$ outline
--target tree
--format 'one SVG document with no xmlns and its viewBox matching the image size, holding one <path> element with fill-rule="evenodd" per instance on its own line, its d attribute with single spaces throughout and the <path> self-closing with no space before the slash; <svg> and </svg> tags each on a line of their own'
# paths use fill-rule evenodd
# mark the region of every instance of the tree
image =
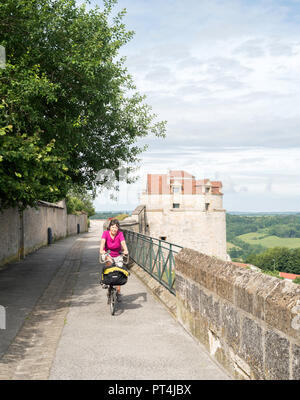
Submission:
<svg viewBox="0 0 300 400">
<path fill-rule="evenodd" d="M 276 248 L 271 248 L 260 254 L 252 254 L 247 257 L 246 262 L 253 264 L 259 267 L 264 270 L 275 271 L 280 271 L 298 274 L 300 273 L 300 249 L 290 249 L 282 247 L 274 247 Z"/>
<path fill-rule="evenodd" d="M 66 201 L 67 211 L 69 213 L 76 213 L 81 211 L 85 211 L 88 215 L 88 217 L 89 217 L 95 214 L 95 210 L 93 206 L 92 198 L 93 197 L 81 188 L 72 188 L 68 193 L 66 197 Z"/>
<path fill-rule="evenodd" d="M 137 139 L 149 135 L 164 136 L 165 122 L 155 122 L 155 116 L 144 102 L 144 97 L 138 93 L 118 51 L 133 37 L 133 32 L 126 30 L 122 21 L 125 11 L 121 12 L 112 19 L 113 7 L 117 0 L 104 0 L 103 10 L 97 7 L 88 11 L 85 5 L 78 7 L 75 0 L 6 0 L 0 3 L 0 44 L 6 48 L 6 67 L 0 70 L 0 128 L 11 127 L 3 136 L 1 144 L 18 153 L 22 147 L 25 160 L 28 148 L 33 144 L 37 153 L 44 153 L 51 146 L 51 168 L 40 177 L 36 163 L 32 162 L 30 171 L 34 171 L 34 183 L 23 178 L 29 167 L 28 163 L 19 162 L 18 170 L 14 170 L 11 163 L 8 172 L 4 171 L 7 153 L 3 154 L 0 166 L 2 176 L 8 174 L 12 187 L 17 187 L 18 195 L 8 192 L 1 199 L 1 208 L 15 204 L 31 205 L 34 199 L 49 200 L 63 198 L 69 187 L 75 184 L 92 191 L 97 184 L 95 179 L 99 170 L 106 169 L 117 171 L 118 161 L 128 164 L 130 171 L 138 161 L 138 156 L 146 148 L 136 145 Z M 50 190 L 55 181 L 54 195 Z M 50 162 L 46 156 L 45 163 Z"/>
<path fill-rule="evenodd" d="M 43 145 L 37 134 L 29 137 L 25 134 L 14 136 L 8 134 L 13 127 L 9 126 L 4 128 L 0 129 L 0 189 L 1 209 L 18 206 L 21 210 L 27 205 L 34 206 L 38 195 L 40 199 L 46 199 L 54 202 L 60 199 L 62 195 L 66 194 L 70 178 L 67 174 L 68 169 L 64 163 L 65 159 L 52 154 L 55 143 L 54 139 L 46 145 Z"/>
</svg>

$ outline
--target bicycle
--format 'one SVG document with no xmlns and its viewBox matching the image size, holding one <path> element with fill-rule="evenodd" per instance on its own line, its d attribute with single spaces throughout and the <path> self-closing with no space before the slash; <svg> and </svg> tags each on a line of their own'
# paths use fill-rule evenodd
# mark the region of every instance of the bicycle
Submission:
<svg viewBox="0 0 300 400">
<path fill-rule="evenodd" d="M 116 279 L 117 277 L 118 279 L 118 275 L 116 275 L 122 269 L 121 273 L 126 277 L 126 280 L 123 276 L 123 279 L 120 284 L 120 281 L 116 281 L 116 283 L 111 283 L 107 284 L 104 288 L 108 289 L 107 296 L 107 302 L 110 306 L 111 315 L 115 315 L 116 305 L 117 301 L 118 303 L 117 295 L 117 291 L 116 286 L 119 286 L 124 284 L 127 282 L 127 278 L 130 274 L 127 268 L 122 267 L 122 268 L 117 266 L 114 259 L 113 260 L 109 266 L 109 272 L 111 268 L 112 270 L 116 269 L 119 271 L 115 272 L 110 272 L 110 274 L 115 274 Z M 122 263 L 124 265 L 128 265 L 129 255 L 124 255 L 124 253 L 120 253 L 120 254 L 123 258 Z M 109 255 L 110 251 L 108 251 L 108 252 L 104 254 L 104 258 L 106 257 L 105 256 Z M 127 261 L 124 261 L 124 257 L 125 259 Z"/>
</svg>

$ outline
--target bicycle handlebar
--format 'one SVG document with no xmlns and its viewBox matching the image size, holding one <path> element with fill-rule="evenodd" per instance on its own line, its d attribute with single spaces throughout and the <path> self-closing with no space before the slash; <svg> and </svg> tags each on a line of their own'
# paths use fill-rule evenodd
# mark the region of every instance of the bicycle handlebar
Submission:
<svg viewBox="0 0 300 400">
<path fill-rule="evenodd" d="M 125 256 L 124 252 L 119 252 L 120 256 L 124 257 L 123 258 L 123 259 L 124 264 L 127 264 L 129 260 L 129 254 L 126 254 Z M 110 257 L 110 254 L 111 250 L 109 250 L 105 253 L 100 255 L 99 260 L 100 262 L 100 258 L 103 263 L 105 262 L 105 258 L 108 254 Z M 124 259 L 126 256 L 126 261 L 124 261 Z"/>
</svg>

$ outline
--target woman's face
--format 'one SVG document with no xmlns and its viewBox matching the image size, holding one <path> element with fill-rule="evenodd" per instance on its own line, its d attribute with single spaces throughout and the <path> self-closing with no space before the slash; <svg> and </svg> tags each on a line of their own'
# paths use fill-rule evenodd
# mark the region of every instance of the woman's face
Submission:
<svg viewBox="0 0 300 400">
<path fill-rule="evenodd" d="M 110 232 L 114 235 L 118 232 L 118 226 L 116 225 L 112 225 L 110 228 Z"/>
</svg>

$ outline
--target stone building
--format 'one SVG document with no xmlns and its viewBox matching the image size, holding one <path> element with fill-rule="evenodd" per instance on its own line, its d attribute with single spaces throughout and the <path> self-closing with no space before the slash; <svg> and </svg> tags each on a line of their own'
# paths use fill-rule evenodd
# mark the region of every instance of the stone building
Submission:
<svg viewBox="0 0 300 400">
<path fill-rule="evenodd" d="M 222 185 L 221 181 L 211 181 L 207 179 L 198 180 L 192 175 L 184 171 L 170 171 L 166 174 L 148 174 L 146 190 L 140 195 L 140 205 L 133 214 L 139 221 L 143 220 L 141 232 L 154 237 L 159 238 L 178 245 L 194 249 L 206 254 L 217 257 L 223 260 L 227 260 L 226 245 L 226 220 L 222 202 L 223 195 L 221 191 Z"/>
</svg>

